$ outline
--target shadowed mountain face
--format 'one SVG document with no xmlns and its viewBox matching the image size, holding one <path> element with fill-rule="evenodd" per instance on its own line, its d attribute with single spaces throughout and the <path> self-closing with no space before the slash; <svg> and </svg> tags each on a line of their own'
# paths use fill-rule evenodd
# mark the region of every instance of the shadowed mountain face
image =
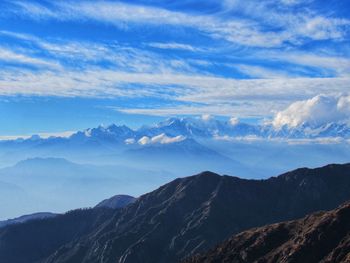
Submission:
<svg viewBox="0 0 350 263">
<path fill-rule="evenodd" d="M 209 252 L 202 255 L 195 256 L 184 261 L 184 263 L 210 263 L 219 262 L 252 263 L 263 262 L 268 263 L 281 262 L 296 263 L 300 262 L 317 263 L 331 263 L 350 262 L 350 203 L 348 202 L 337 209 L 327 212 L 319 212 L 311 215 L 299 220 L 280 223 L 246 231 L 235 236 L 215 248 Z"/>
<path fill-rule="evenodd" d="M 299 218 L 317 210 L 332 209 L 350 198 L 350 164 L 344 165 L 330 165 L 316 169 L 299 169 L 268 180 L 246 180 L 228 176 L 222 176 L 209 172 L 205 172 L 198 175 L 185 178 L 177 179 L 148 194 L 142 196 L 125 208 L 116 212 L 104 222 L 96 225 L 86 235 L 75 238 L 56 250 L 51 256 L 43 257 L 44 262 L 146 262 L 176 262 L 193 254 L 205 251 L 233 235 L 247 229 L 276 222 Z M 11 254 L 21 241 L 20 236 L 26 233 L 21 230 L 17 230 L 5 239 L 0 239 L 0 257 Z M 24 252 L 16 257 L 23 258 L 28 258 Z M 55 239 L 55 236 L 47 236 L 46 240 Z M 14 260 L 9 262 L 22 262 Z M 8 229 L 9 233 L 14 230 Z M 30 235 L 35 239 L 35 235 Z"/>
<path fill-rule="evenodd" d="M 111 217 L 114 211 L 111 209 L 100 208 L 96 209 L 91 209 L 75 210 L 62 215 L 58 215 L 51 218 L 31 220 L 24 223 L 15 224 L 0 228 L 0 263 L 22 263 L 37 262 L 55 252 L 56 249 L 70 241 L 76 240 L 95 229 Z"/>
</svg>

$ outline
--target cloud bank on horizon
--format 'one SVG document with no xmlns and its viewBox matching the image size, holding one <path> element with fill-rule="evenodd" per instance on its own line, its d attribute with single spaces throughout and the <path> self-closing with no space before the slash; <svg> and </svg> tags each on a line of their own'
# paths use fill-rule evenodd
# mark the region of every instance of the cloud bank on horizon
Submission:
<svg viewBox="0 0 350 263">
<path fill-rule="evenodd" d="M 154 116 L 187 115 L 211 115 L 266 118 L 276 116 L 273 120 L 275 126 L 289 125 L 294 127 L 305 121 L 319 123 L 331 120 L 342 121 L 349 117 L 350 58 L 350 3 L 345 0 L 309 0 L 305 1 L 293 0 L 242 1 L 234 0 L 217 1 L 209 0 L 203 1 L 187 0 L 174 3 L 154 0 L 122 1 L 61 1 L 39 0 L 23 1 L 1 1 L 0 26 L 0 110 L 11 119 L 0 118 L 8 135 L 32 130 L 35 125 L 45 132 L 55 129 L 60 131 L 94 126 L 97 119 L 108 112 L 110 119 L 122 119 L 126 123 L 139 121 L 128 116 L 141 115 L 146 121 Z M 32 119 L 33 127 L 29 129 L 30 124 L 15 127 L 11 122 L 30 118 L 31 114 L 41 116 L 40 126 Z M 84 112 L 84 118 L 90 120 L 83 123 L 77 112 Z M 51 125 L 54 118 L 56 125 Z"/>
<path fill-rule="evenodd" d="M 318 127 L 324 125 L 328 123 L 339 122 L 350 124 L 350 95 L 334 96 L 319 95 L 310 99 L 301 101 L 297 101 L 293 103 L 286 109 L 277 113 L 273 120 L 273 124 L 276 128 L 280 128 L 286 125 L 290 127 L 296 127 L 302 125 L 306 123 L 314 127 Z"/>
</svg>

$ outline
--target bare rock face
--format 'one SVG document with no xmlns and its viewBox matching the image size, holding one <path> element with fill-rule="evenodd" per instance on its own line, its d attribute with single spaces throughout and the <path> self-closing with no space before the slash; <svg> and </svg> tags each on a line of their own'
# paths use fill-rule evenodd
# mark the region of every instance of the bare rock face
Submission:
<svg viewBox="0 0 350 263">
<path fill-rule="evenodd" d="M 260 262 L 269 263 L 277 262 L 292 263 L 301 263 L 305 262 L 312 263 L 325 263 L 350 262 L 350 201 L 342 206 L 329 212 L 320 212 L 307 216 L 303 219 L 275 224 L 249 230 L 239 234 L 233 237 L 219 245 L 214 249 L 205 254 L 194 256 L 184 261 L 184 263 L 208 263 L 221 262 L 244 263 L 256 263 Z"/>
</svg>

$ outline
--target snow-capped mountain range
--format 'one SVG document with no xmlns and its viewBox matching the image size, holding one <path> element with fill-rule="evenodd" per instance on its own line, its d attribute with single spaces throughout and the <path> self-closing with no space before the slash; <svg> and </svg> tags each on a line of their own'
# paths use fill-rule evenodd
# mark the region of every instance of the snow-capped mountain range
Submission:
<svg viewBox="0 0 350 263">
<path fill-rule="evenodd" d="M 76 132 L 69 137 L 63 139 L 82 143 L 91 140 L 95 140 L 118 143 L 131 144 L 138 143 L 141 145 L 153 144 L 158 143 L 163 144 L 179 142 L 189 138 L 194 139 L 243 138 L 247 137 L 287 139 L 295 139 L 336 138 L 350 139 L 350 126 L 346 123 L 342 123 L 332 122 L 317 126 L 313 126 L 305 123 L 296 127 L 290 127 L 286 125 L 276 128 L 271 123 L 259 124 L 250 124 L 238 121 L 234 121 L 230 120 L 226 121 L 214 119 L 204 120 L 200 118 L 170 118 L 152 126 L 144 126 L 135 130 L 123 125 L 119 126 L 114 124 L 107 126 L 100 126 Z M 33 135 L 28 141 L 43 140 L 37 135 Z M 57 140 L 57 137 L 52 137 L 47 140 Z M 16 141 L 24 141 L 22 139 Z"/>
<path fill-rule="evenodd" d="M 39 210 L 44 211 L 55 205 L 59 211 L 94 203 L 116 192 L 136 195 L 154 189 L 164 182 L 174 178 L 209 170 L 222 174 L 230 174 L 247 178 L 264 178 L 297 167 L 315 167 L 330 163 L 344 163 L 350 161 L 350 127 L 343 123 L 330 123 L 315 127 L 305 123 L 296 127 L 283 126 L 277 129 L 272 123 L 260 124 L 252 124 L 241 122 L 236 119 L 224 120 L 201 118 L 171 118 L 157 124 L 136 129 L 117 125 L 101 126 L 76 132 L 68 137 L 55 137 L 43 138 L 37 135 L 24 139 L 0 141 L 0 188 L 6 190 L 0 191 L 0 200 L 14 200 L 2 204 L 3 209 L 9 215 L 17 216 L 16 209 L 18 200 L 26 201 L 27 213 Z M 38 201 L 47 195 L 53 196 L 52 200 L 47 199 L 45 205 Z M 75 198 L 75 204 L 71 203 L 71 195 Z"/>
<path fill-rule="evenodd" d="M 350 145 L 350 127 L 345 123 L 336 122 L 315 126 L 304 123 L 295 127 L 285 125 L 277 128 L 272 123 L 254 124 L 246 123 L 236 119 L 224 120 L 196 117 L 198 118 L 170 118 L 153 125 L 132 129 L 124 125 L 119 126 L 114 124 L 107 126 L 100 126 L 76 132 L 68 137 L 56 137 L 42 138 L 37 135 L 24 139 L 0 141 L 0 154 L 1 160 L 0 165 L 6 166 L 27 158 L 44 157 L 59 157 L 81 163 L 124 164 L 134 166 L 136 161 L 153 170 L 156 163 L 156 169 L 169 170 L 169 166 L 176 170 L 178 163 L 189 165 L 199 164 L 201 168 L 205 168 L 203 163 L 207 161 L 206 166 L 221 167 L 228 167 L 222 163 L 231 165 L 239 163 L 251 166 L 253 156 L 255 160 L 270 159 L 271 154 L 275 155 L 275 159 L 285 151 L 292 151 L 285 155 L 285 160 L 290 159 L 291 153 L 295 154 L 292 158 L 297 161 L 301 153 L 300 149 L 288 147 L 284 144 L 310 144 L 309 148 L 302 152 L 313 154 L 318 166 L 323 164 L 319 161 L 329 157 L 324 151 L 331 153 L 330 149 L 320 145 L 339 144 Z M 347 160 L 347 149 L 337 150 L 333 156 L 342 155 L 341 159 L 335 158 L 334 160 Z M 311 148 L 311 144 L 319 145 Z"/>
<path fill-rule="evenodd" d="M 264 124 L 250 124 L 238 121 L 238 120 L 233 121 L 231 120 L 225 121 L 214 119 L 205 120 L 198 118 L 171 118 L 154 126 L 141 128 L 137 131 L 139 132 L 151 135 L 159 134 L 163 133 L 167 135 L 176 136 L 181 135 L 194 138 L 214 138 L 220 136 L 228 136 L 233 138 L 238 137 L 254 136 L 262 138 L 296 138 L 303 139 L 308 138 L 333 137 L 350 138 L 350 126 L 346 123 L 340 123 L 332 122 L 317 126 L 315 126 L 305 123 L 295 127 L 291 127 L 287 125 L 276 128 L 273 124 L 268 122 Z"/>
</svg>

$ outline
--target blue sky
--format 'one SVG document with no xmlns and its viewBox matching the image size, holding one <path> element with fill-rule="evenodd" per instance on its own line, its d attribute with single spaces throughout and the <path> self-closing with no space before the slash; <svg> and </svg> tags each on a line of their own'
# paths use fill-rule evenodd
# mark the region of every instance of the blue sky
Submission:
<svg viewBox="0 0 350 263">
<path fill-rule="evenodd" d="M 350 2 L 346 0 L 281 0 L 249 1 L 229 0 L 218 1 L 208 0 L 158 1 L 154 0 L 130 1 L 11 1 L 2 0 L 0 4 L 0 118 L 1 124 L 0 135 L 20 135 L 42 132 L 55 132 L 75 130 L 108 123 L 127 124 L 133 127 L 157 121 L 166 116 L 208 114 L 227 117 L 254 118 L 270 117 L 296 100 L 308 99 L 319 94 L 349 93 L 350 82 Z"/>
</svg>

